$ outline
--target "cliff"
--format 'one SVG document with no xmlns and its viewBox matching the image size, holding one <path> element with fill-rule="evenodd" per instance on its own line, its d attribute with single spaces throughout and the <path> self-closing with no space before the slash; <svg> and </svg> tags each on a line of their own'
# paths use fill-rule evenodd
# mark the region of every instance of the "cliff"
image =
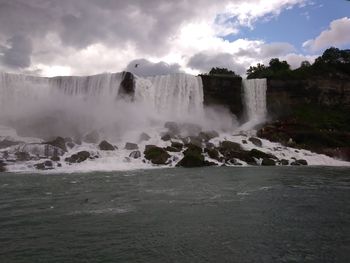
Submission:
<svg viewBox="0 0 350 263">
<path fill-rule="evenodd" d="M 201 75 L 202 80 L 203 82 L 204 102 L 205 105 L 223 105 L 228 107 L 232 113 L 234 113 L 239 119 L 242 115 L 243 111 L 242 90 L 241 92 L 242 79 L 240 77 L 236 77 L 221 75 Z"/>
<path fill-rule="evenodd" d="M 267 89 L 267 105 L 270 116 L 275 117 L 286 115 L 291 113 L 295 107 L 299 105 L 310 104 L 329 107 L 339 106 L 344 107 L 350 107 L 350 79 L 316 78 L 318 79 L 294 80 L 278 80 L 274 79 L 268 80 Z"/>
</svg>

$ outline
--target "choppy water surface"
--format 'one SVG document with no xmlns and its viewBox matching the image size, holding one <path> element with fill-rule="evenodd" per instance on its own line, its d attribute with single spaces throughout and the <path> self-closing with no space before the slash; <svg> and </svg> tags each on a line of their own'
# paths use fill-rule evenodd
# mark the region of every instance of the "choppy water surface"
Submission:
<svg viewBox="0 0 350 263">
<path fill-rule="evenodd" d="M 38 175 L 34 174 L 0 174 L 0 262 L 210 262 L 349 262 L 350 254 L 350 168 L 300 168 L 282 167 L 268 168 L 251 168 L 166 169 L 107 173 Z"/>
</svg>

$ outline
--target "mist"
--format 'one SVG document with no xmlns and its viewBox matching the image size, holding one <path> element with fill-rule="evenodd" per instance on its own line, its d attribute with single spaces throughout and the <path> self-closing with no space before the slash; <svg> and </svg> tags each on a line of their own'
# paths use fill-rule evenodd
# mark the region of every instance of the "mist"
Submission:
<svg viewBox="0 0 350 263">
<path fill-rule="evenodd" d="M 143 132 L 162 131 L 165 123 L 170 121 L 182 124 L 193 124 L 204 130 L 231 131 L 238 126 L 236 118 L 225 107 L 203 107 L 203 90 L 201 78 L 184 74 L 176 74 L 143 78 L 135 76 L 134 83 L 135 89 L 134 94 L 127 96 L 120 96 L 120 85 L 123 79 L 123 73 L 107 73 L 93 76 L 81 77 L 65 77 L 45 78 L 3 73 L 0 76 L 0 125 L 7 126 L 14 128 L 20 136 L 41 138 L 47 140 L 59 136 L 82 140 L 86 134 L 97 132 L 101 139 L 107 139 L 115 142 L 126 138 L 135 140 Z M 192 135 L 188 125 L 180 125 L 182 135 Z"/>
</svg>

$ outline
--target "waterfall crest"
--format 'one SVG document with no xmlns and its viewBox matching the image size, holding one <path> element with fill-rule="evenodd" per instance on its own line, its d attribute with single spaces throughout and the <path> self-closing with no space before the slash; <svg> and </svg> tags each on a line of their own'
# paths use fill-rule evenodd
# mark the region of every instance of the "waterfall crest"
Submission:
<svg viewBox="0 0 350 263">
<path fill-rule="evenodd" d="M 251 79 L 247 80 L 243 80 L 242 84 L 243 90 L 243 94 L 245 109 L 245 113 L 249 123 L 256 124 L 263 122 L 266 118 L 267 112 L 266 101 L 266 97 L 267 83 L 266 79 Z"/>
<path fill-rule="evenodd" d="M 149 103 L 155 109 L 157 113 L 168 115 L 175 117 L 183 117 L 189 114 L 197 114 L 199 115 L 203 113 L 203 86 L 201 77 L 198 77 L 181 73 L 176 74 L 156 76 L 145 78 L 136 78 L 135 97 L 136 101 L 140 101 Z"/>
</svg>

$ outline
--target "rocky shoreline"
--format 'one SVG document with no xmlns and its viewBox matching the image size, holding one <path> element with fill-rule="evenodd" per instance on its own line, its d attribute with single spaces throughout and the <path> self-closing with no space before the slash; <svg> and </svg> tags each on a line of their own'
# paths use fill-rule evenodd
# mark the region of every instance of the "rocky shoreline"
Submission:
<svg viewBox="0 0 350 263">
<path fill-rule="evenodd" d="M 309 164 L 308 158 L 315 158 L 319 155 L 308 151 L 271 143 L 267 140 L 240 132 L 233 134 L 220 134 L 215 131 L 202 131 L 201 127 L 193 124 L 178 124 L 174 122 L 166 122 L 156 141 L 148 133 L 141 133 L 137 142 L 126 142 L 116 145 L 106 140 L 96 140 L 92 142 L 93 133 L 87 134 L 81 141 L 69 138 L 57 137 L 52 141 L 30 143 L 11 141 L 7 139 L 0 141 L 0 172 L 16 170 L 11 167 L 26 166 L 28 170 L 36 171 L 43 170 L 59 170 L 63 167 L 76 167 L 82 164 L 102 160 L 107 157 L 113 158 L 118 155 L 118 160 L 131 167 L 136 162 L 144 167 L 187 167 L 222 166 L 278 166 L 291 165 L 296 166 Z M 262 130 L 267 130 L 263 128 L 257 134 L 264 137 Z M 332 158 L 322 155 L 322 158 Z M 316 163 L 311 161 L 311 166 Z"/>
</svg>

